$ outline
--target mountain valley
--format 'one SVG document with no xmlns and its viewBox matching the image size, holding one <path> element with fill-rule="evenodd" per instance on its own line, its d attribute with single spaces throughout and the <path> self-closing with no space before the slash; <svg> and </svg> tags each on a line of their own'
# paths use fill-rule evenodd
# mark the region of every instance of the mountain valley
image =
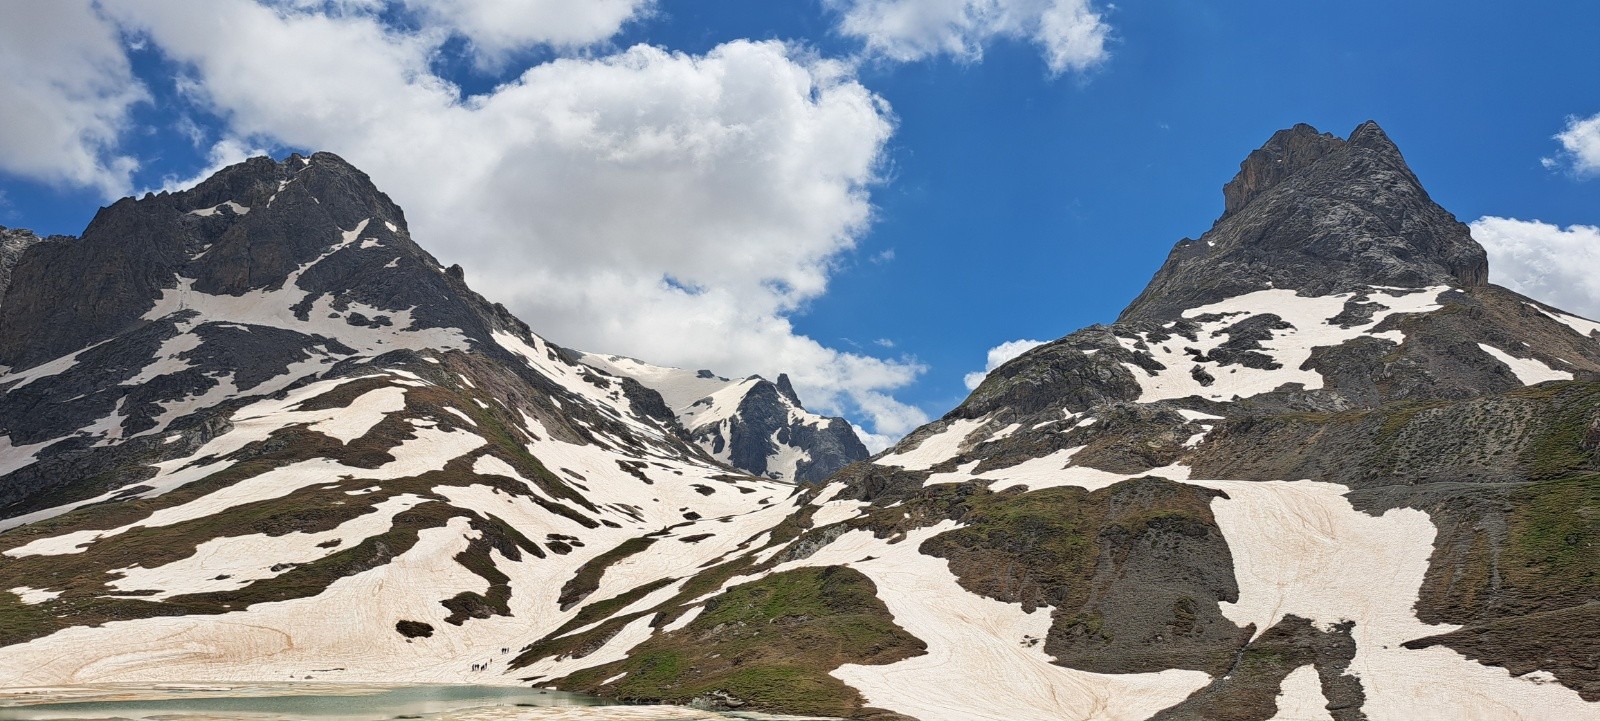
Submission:
<svg viewBox="0 0 1600 721">
<path fill-rule="evenodd" d="M 124 199 L 102 210 L 79 238 L 0 232 L 0 676 L 8 686 L 209 681 L 530 684 L 625 701 L 883 720 L 1052 719 L 1600 719 L 1600 324 L 1491 284 L 1487 257 L 1466 226 L 1432 200 L 1385 131 L 1369 121 L 1343 139 L 1302 125 L 1273 134 L 1224 189 L 1225 214 L 1199 239 L 1184 239 L 1119 318 L 1037 347 L 993 370 L 962 404 L 871 458 L 849 422 L 806 410 L 787 375 L 739 379 L 560 347 L 469 287 L 460 266 L 444 267 L 411 238 L 402 209 L 335 154 L 249 159 L 185 191 Z"/>
</svg>

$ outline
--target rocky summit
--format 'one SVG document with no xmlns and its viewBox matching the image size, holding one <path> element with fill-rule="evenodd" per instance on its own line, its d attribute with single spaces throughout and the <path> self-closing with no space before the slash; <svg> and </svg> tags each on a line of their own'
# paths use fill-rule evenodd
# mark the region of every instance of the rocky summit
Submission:
<svg viewBox="0 0 1600 721">
<path fill-rule="evenodd" d="M 968 719 L 1597 719 L 1600 708 L 1600 324 L 1489 284 L 1485 253 L 1461 223 L 1432 200 L 1386 133 L 1367 122 L 1342 139 L 1302 125 L 1274 134 L 1224 187 L 1225 213 L 1199 240 L 1184 239 L 1115 323 L 1080 330 L 995 368 L 961 405 L 869 460 L 848 424 L 808 412 L 786 377 L 736 379 L 558 347 L 468 287 L 460 268 L 444 268 L 411 239 L 402 211 L 336 155 L 250 160 L 184 192 L 125 199 L 102 211 L 79 238 L 1 235 L 0 366 L 0 675 L 12 685 L 213 680 L 528 683 L 626 700 L 853 718 L 964 721 Z"/>
</svg>

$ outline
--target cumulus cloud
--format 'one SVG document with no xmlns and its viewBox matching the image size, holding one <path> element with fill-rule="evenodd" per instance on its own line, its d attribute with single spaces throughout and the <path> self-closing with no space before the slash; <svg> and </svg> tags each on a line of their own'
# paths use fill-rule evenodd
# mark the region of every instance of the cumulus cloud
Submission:
<svg viewBox="0 0 1600 721">
<path fill-rule="evenodd" d="M 1600 114 L 1587 118 L 1569 117 L 1564 131 L 1553 137 L 1562 144 L 1562 150 L 1555 155 L 1543 159 L 1544 166 L 1553 169 L 1567 169 L 1580 176 L 1589 176 L 1600 174 Z"/>
<path fill-rule="evenodd" d="M 376 13 L 264 5 L 248 0 L 192 0 L 157 3 L 104 0 L 104 7 L 121 23 L 186 68 L 192 100 L 225 120 L 227 139 L 212 152 L 218 163 L 255 144 L 331 150 L 356 164 L 405 207 L 415 238 L 449 262 L 461 262 L 475 288 L 505 303 L 548 338 L 567 346 L 736 375 L 787 371 L 811 407 L 870 418 L 876 435 L 900 435 L 927 418 L 890 395 L 924 370 L 913 359 L 881 358 L 829 348 L 794 331 L 788 317 L 827 289 L 830 271 L 872 219 L 869 196 L 895 123 L 887 105 L 853 78 L 849 67 L 780 42 L 731 41 L 698 56 L 643 45 L 606 55 L 562 58 L 534 66 L 486 94 L 468 97 L 430 68 L 442 36 L 438 27 L 396 28 Z"/>
<path fill-rule="evenodd" d="M 132 157 L 116 152 L 117 141 L 127 126 L 130 107 L 148 97 L 144 87 L 135 80 L 116 29 L 100 17 L 91 0 L 57 0 L 50 2 L 8 2 L 0 29 L 0 146 L 0 171 L 52 183 L 94 188 L 108 197 L 116 197 L 130 190 L 130 175 L 138 166 Z"/>
<path fill-rule="evenodd" d="M 1043 345 L 1046 341 L 1027 339 L 1019 339 L 1002 343 L 989 349 L 984 370 L 969 373 L 964 376 L 964 383 L 969 390 L 974 390 L 981 384 L 989 372 L 994 370 L 1005 363 L 1038 346 Z"/>
<path fill-rule="evenodd" d="M 653 5 L 653 0 L 403 0 L 405 5 L 422 16 L 425 22 L 437 27 L 444 27 L 466 38 L 483 64 L 497 65 L 503 62 L 507 53 L 530 46 L 547 45 L 563 48 L 576 48 L 604 41 L 617 33 L 624 24 L 647 13 Z"/>
<path fill-rule="evenodd" d="M 826 0 L 826 4 L 839 14 L 838 32 L 863 41 L 869 53 L 899 61 L 914 61 L 937 55 L 949 55 L 966 62 L 981 59 L 985 46 L 999 39 L 1030 41 L 1039 47 L 1052 73 L 1082 71 L 1098 65 L 1108 57 L 1107 44 L 1110 28 L 1089 0 Z"/>
<path fill-rule="evenodd" d="M 1591 318 L 1600 318 L 1600 226 L 1575 225 L 1564 228 L 1544 222 L 1487 216 L 1470 223 L 1472 235 L 1487 249 L 1492 280 L 1511 289 L 1559 308 Z"/>
</svg>

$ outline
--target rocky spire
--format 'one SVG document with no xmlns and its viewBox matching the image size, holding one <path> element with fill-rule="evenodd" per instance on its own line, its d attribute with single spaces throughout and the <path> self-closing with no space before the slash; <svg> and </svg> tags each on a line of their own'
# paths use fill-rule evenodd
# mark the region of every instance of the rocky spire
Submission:
<svg viewBox="0 0 1600 721">
<path fill-rule="evenodd" d="M 1286 288 L 1313 294 L 1335 293 L 1375 285 L 1414 287 L 1444 284 L 1473 287 L 1488 282 L 1486 253 L 1470 236 L 1468 228 L 1431 199 L 1385 132 L 1374 122 L 1368 120 L 1343 140 L 1303 124 L 1278 132 L 1244 160 L 1237 175 L 1224 186 L 1225 213 L 1200 240 L 1180 240 L 1144 292 L 1121 313 L 1120 321 L 1169 320 L 1185 309 L 1265 288 Z"/>
<path fill-rule="evenodd" d="M 792 404 L 798 408 L 804 408 L 788 376 L 784 372 L 777 375 L 776 386 L 779 393 L 789 400 Z"/>
</svg>

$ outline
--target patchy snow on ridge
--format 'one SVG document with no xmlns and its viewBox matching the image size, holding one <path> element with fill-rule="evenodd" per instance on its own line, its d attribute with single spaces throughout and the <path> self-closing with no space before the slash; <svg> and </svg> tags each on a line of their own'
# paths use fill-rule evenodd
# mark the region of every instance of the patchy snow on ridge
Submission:
<svg viewBox="0 0 1600 721">
<path fill-rule="evenodd" d="M 383 309 L 348 300 L 342 308 L 336 308 L 333 299 L 326 294 L 315 297 L 304 321 L 299 318 L 293 308 L 311 294 L 297 286 L 299 277 L 308 269 L 354 242 L 369 221 L 362 221 L 355 230 L 343 232 L 343 239 L 321 255 L 291 272 L 279 288 L 251 290 L 240 295 L 215 295 L 193 290 L 194 279 L 177 276 L 175 288 L 165 289 L 152 308 L 141 317 L 145 320 L 157 320 L 176 313 L 194 311 L 198 315 L 178 323 L 181 332 L 188 332 L 205 323 L 216 322 L 273 327 L 309 335 L 333 338 L 363 355 L 375 355 L 398 349 L 465 349 L 468 344 L 463 332 L 456 328 L 415 328 L 411 309 Z M 372 317 L 388 316 L 393 327 L 371 327 L 348 324 L 345 319 L 352 312 Z"/>
<path fill-rule="evenodd" d="M 235 202 L 230 200 L 211 207 L 189 211 L 189 214 L 203 217 L 207 217 L 217 214 L 221 208 L 227 208 L 237 215 L 244 215 L 250 213 L 250 208 L 241 205 Z"/>
<path fill-rule="evenodd" d="M 677 414 L 684 427 L 692 431 L 728 421 L 737 415 L 741 403 L 759 379 L 750 378 L 731 383 L 705 397 L 698 399 Z"/>
<path fill-rule="evenodd" d="M 107 584 L 122 591 L 159 591 L 142 597 L 154 600 L 164 600 L 175 595 L 229 591 L 243 588 L 255 580 L 276 577 L 292 566 L 308 563 L 358 545 L 368 538 L 389 530 L 396 515 L 421 503 L 425 499 L 411 494 L 404 494 L 384 500 L 373 512 L 361 515 L 329 530 L 315 533 L 296 532 L 278 536 L 256 534 L 215 538 L 201 543 L 190 557 L 152 568 L 137 566 L 121 569 L 122 577 Z"/>
<path fill-rule="evenodd" d="M 1079 487 L 1091 491 L 1100 489 L 1128 479 L 1127 475 L 1105 471 L 1091 467 L 1070 465 L 1073 456 L 1084 449 L 1080 446 L 1062 450 L 1040 457 L 1026 460 L 1011 466 L 981 472 L 974 472 L 980 461 L 974 461 L 959 467 L 954 471 L 931 474 L 924 482 L 924 487 L 945 483 L 962 483 L 975 480 L 989 480 L 989 489 L 997 492 L 1016 487 L 1023 487 L 1030 491 L 1063 486 Z M 1188 478 L 1189 468 L 1180 464 L 1148 470 L 1145 474 L 1180 480 Z"/>
<path fill-rule="evenodd" d="M 1184 311 L 1184 319 L 1219 316 L 1202 321 L 1194 342 L 1178 334 L 1164 340 L 1151 340 L 1148 334 L 1137 339 L 1117 337 L 1126 349 L 1137 351 L 1139 345 L 1167 369 L 1154 373 L 1131 363 L 1124 363 L 1142 388 L 1140 403 L 1179 398 L 1193 395 L 1223 402 L 1268 392 L 1288 383 L 1301 383 L 1308 391 L 1324 387 L 1321 374 L 1302 367 L 1316 347 L 1336 346 L 1364 335 L 1401 343 L 1404 339 L 1400 331 L 1372 332 L 1375 327 L 1392 315 L 1430 312 L 1441 308 L 1436 299 L 1450 288 L 1436 286 L 1411 292 L 1375 288 L 1368 292 L 1368 302 L 1380 305 L 1369 321 L 1345 329 L 1328 321 L 1343 312 L 1353 293 L 1303 298 L 1291 290 L 1273 289 L 1258 291 Z M 1230 339 L 1224 330 L 1248 318 L 1273 314 L 1293 327 L 1273 330 L 1271 339 L 1263 341 L 1261 351 L 1281 366 L 1272 370 L 1197 360 L 1193 352 L 1208 354 Z M 1190 371 L 1198 366 L 1215 379 L 1207 386 Z"/>
<path fill-rule="evenodd" d="M 1594 339 L 1600 339 L 1600 322 L 1589 320 L 1585 318 L 1547 309 L 1529 304 L 1533 308 L 1556 321 L 1568 326 L 1581 335 Z"/>
<path fill-rule="evenodd" d="M 772 390 L 773 385 L 757 375 L 733 381 L 707 370 L 695 370 L 658 366 L 623 356 L 580 353 L 579 362 L 607 375 L 629 378 L 659 393 L 662 399 L 694 442 L 719 461 L 776 479 L 799 481 L 802 463 L 815 472 L 817 462 L 828 464 L 833 458 L 814 458 L 811 448 L 789 431 L 806 426 L 812 431 L 827 431 L 832 419 L 809 411 L 784 392 L 782 375 L 777 383 L 776 408 L 771 407 L 771 396 L 753 395 L 760 389 Z M 752 457 L 750 448 L 769 449 Z M 813 438 L 818 434 L 810 433 L 798 437 Z M 753 458 L 765 459 L 757 466 Z"/>
<path fill-rule="evenodd" d="M 739 382 L 718 376 L 707 370 L 692 370 L 654 365 L 624 356 L 589 354 L 581 354 L 580 362 L 595 367 L 612 375 L 631 378 L 661 394 L 664 401 L 673 412 L 681 417 L 695 402 Z"/>
<path fill-rule="evenodd" d="M 987 419 L 957 419 L 939 432 L 923 438 L 917 446 L 901 450 L 897 450 L 879 457 L 873 461 L 878 465 L 898 466 L 907 470 L 924 470 L 956 456 L 963 450 L 963 444 L 972 433 L 987 423 Z"/>
<path fill-rule="evenodd" d="M 359 376 L 315 382 L 294 390 L 282 399 L 265 399 L 239 409 L 230 416 L 230 431 L 214 438 L 190 455 L 155 464 L 157 474 L 139 485 L 150 487 L 136 495 L 142 498 L 152 498 L 230 466 L 232 462 L 221 460 L 203 464 L 196 461 L 210 457 L 222 458 L 254 442 L 267 439 L 273 432 L 297 423 L 308 423 L 311 427 L 346 442 L 364 434 L 384 418 L 396 402 L 392 390 L 382 388 L 370 391 L 354 400 L 349 408 L 334 408 L 310 411 L 294 410 L 301 403 L 344 384 L 371 376 Z M 123 496 L 123 489 L 115 489 L 95 497 L 0 520 L 0 531 L 58 516 L 75 509 Z M 26 548 L 58 548 L 55 537 L 46 537 L 6 552 L 10 556 L 26 555 Z M 59 552 L 76 552 L 74 543 Z"/>
</svg>

